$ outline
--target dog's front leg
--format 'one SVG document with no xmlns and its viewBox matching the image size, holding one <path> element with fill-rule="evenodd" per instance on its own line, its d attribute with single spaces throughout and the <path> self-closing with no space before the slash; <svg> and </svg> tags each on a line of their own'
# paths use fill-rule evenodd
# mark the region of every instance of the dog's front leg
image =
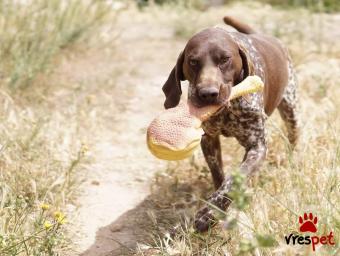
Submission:
<svg viewBox="0 0 340 256">
<path fill-rule="evenodd" d="M 217 223 L 217 221 L 213 214 L 214 212 L 212 205 L 217 207 L 224 211 L 228 208 L 232 200 L 228 195 L 232 188 L 233 178 L 229 174 L 224 181 L 221 187 L 209 197 L 207 205 L 200 209 L 196 215 L 194 225 L 197 231 L 203 232 L 207 230 L 212 226 Z M 246 148 L 244 159 L 240 167 L 240 172 L 247 176 L 251 175 L 256 172 L 265 158 L 267 149 L 266 144 L 264 140 L 263 140 Z"/>
<path fill-rule="evenodd" d="M 202 137 L 201 143 L 201 147 L 206 161 L 210 169 L 214 184 L 216 191 L 221 186 L 224 180 L 224 175 L 221 154 L 221 149 L 219 135 L 215 135 L 214 137 L 206 134 L 205 133 Z"/>
</svg>

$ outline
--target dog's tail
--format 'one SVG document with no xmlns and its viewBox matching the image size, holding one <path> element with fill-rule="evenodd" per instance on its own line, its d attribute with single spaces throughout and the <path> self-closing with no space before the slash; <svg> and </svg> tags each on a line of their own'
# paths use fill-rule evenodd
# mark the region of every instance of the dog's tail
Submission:
<svg viewBox="0 0 340 256">
<path fill-rule="evenodd" d="M 245 24 L 234 18 L 229 16 L 225 16 L 223 19 L 226 24 L 231 26 L 235 28 L 238 31 L 242 33 L 249 34 L 257 33 L 256 32 L 256 31 L 246 24 Z"/>
</svg>

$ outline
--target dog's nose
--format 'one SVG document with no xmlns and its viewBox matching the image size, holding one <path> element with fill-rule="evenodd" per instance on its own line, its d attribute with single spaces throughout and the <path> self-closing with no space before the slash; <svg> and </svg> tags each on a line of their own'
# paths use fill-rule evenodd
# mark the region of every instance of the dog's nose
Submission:
<svg viewBox="0 0 340 256">
<path fill-rule="evenodd" d="M 204 88 L 200 89 L 198 93 L 200 98 L 204 101 L 211 102 L 215 101 L 217 98 L 219 94 L 219 90 L 217 88 L 213 87 L 208 87 L 210 88 Z"/>
</svg>

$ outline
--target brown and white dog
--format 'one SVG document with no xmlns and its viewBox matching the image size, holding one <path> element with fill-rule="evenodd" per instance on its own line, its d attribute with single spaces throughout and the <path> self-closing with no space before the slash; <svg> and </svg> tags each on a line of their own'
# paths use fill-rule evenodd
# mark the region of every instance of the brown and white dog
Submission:
<svg viewBox="0 0 340 256">
<path fill-rule="evenodd" d="M 208 28 L 194 35 L 188 42 L 179 56 L 176 64 L 163 87 L 166 99 L 164 104 L 165 108 L 173 108 L 179 103 L 181 95 L 181 81 L 189 80 L 188 100 L 198 107 L 210 104 L 225 103 L 226 107 L 208 120 L 203 123 L 204 134 L 202 138 L 201 145 L 206 161 L 210 169 L 216 190 L 208 199 L 209 203 L 198 212 L 195 219 L 195 228 L 199 231 L 204 231 L 217 222 L 209 205 L 213 204 L 223 210 L 227 209 L 231 202 L 229 194 L 233 182 L 231 176 L 225 177 L 223 170 L 219 134 L 228 137 L 235 137 L 246 150 L 240 169 L 242 173 L 248 176 L 258 170 L 266 156 L 265 120 L 277 107 L 288 131 L 288 138 L 291 144 L 295 146 L 298 136 L 298 126 L 296 108 L 296 82 L 290 57 L 286 49 L 276 38 L 256 33 L 253 29 L 231 17 L 224 17 L 225 23 L 234 27 L 239 32 L 229 32 L 222 28 Z M 265 84 L 264 91 L 260 93 L 255 93 L 227 102 L 232 87 L 247 77 L 249 75 L 256 75 L 261 77 Z"/>
</svg>

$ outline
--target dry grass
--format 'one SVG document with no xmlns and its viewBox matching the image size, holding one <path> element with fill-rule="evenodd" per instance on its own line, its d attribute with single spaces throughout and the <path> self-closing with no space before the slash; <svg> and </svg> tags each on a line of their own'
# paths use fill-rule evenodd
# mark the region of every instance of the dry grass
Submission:
<svg viewBox="0 0 340 256">
<path fill-rule="evenodd" d="M 83 1 L 79 0 L 64 1 L 54 0 L 50 1 L 42 0 L 28 1 L 2 1 L 0 5 L 0 29 L 3 35 L 1 39 L 0 55 L 1 61 L 0 66 L 2 74 L 1 77 L 2 82 L 13 88 L 26 87 L 32 83 L 38 74 L 49 70 L 52 59 L 64 48 L 86 37 L 89 31 L 98 28 L 102 23 L 105 17 L 110 10 L 109 6 L 102 1 L 90 0 Z"/>
<path fill-rule="evenodd" d="M 53 212 L 58 211 L 67 212 L 66 205 L 74 200 L 74 192 L 78 185 L 75 178 L 75 171 L 83 160 L 86 148 L 75 138 L 76 130 L 68 127 L 67 132 L 57 129 L 61 126 L 66 129 L 68 125 L 62 118 L 45 117 L 46 113 L 37 113 L 33 108 L 15 106 L 18 102 L 8 95 L 2 92 L 0 96 L 1 100 L 1 118 L 0 133 L 1 147 L 0 170 L 0 193 L 1 197 L 0 212 L 1 217 L 0 228 L 0 255 L 53 255 L 68 243 L 64 235 L 64 229 L 54 217 Z M 46 228 L 44 222 L 53 224 L 53 228 Z M 43 203 L 49 205 L 42 207 Z M 50 208 L 45 210 L 41 208 Z"/>
<path fill-rule="evenodd" d="M 284 7 L 286 8 L 303 7 L 307 8 L 312 11 L 321 12 L 335 12 L 339 11 L 339 5 L 337 1 L 338 0 L 261 0 L 261 2 L 267 3 L 278 6 Z"/>
<path fill-rule="evenodd" d="M 74 93 L 80 86 L 74 83 L 65 88 L 65 72 L 55 75 L 56 65 L 61 66 L 69 57 L 68 49 L 72 46 L 72 52 L 86 48 L 89 36 L 96 32 L 96 44 L 100 43 L 103 22 L 109 17 L 112 22 L 115 11 L 105 1 L 51 1 L 39 0 L 37 1 L 2 1 L 0 5 L 0 26 L 1 30 L 0 63 L 1 70 L 0 89 L 0 255 L 61 255 L 69 247 L 70 241 L 65 234 L 68 227 L 63 224 L 72 222 L 68 215 L 75 210 L 75 197 L 81 181 L 77 172 L 86 164 L 87 136 L 82 129 L 87 124 L 79 108 L 86 109 L 89 101 L 84 96 L 74 101 Z M 60 88 L 57 93 L 54 89 L 49 95 L 47 88 Z M 55 214 L 60 210 L 65 218 Z"/>
</svg>

